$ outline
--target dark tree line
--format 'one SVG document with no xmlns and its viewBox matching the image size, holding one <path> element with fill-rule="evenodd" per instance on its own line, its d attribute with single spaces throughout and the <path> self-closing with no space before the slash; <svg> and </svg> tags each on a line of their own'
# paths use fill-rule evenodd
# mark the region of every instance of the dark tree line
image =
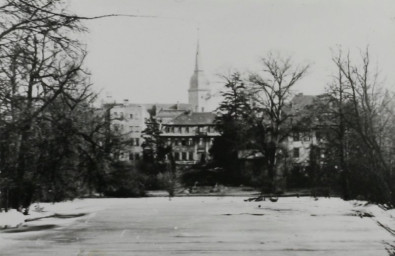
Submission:
<svg viewBox="0 0 395 256">
<path fill-rule="evenodd" d="M 308 66 L 297 66 L 287 59 L 271 55 L 263 59 L 263 73 L 253 74 L 243 77 L 237 72 L 225 77 L 225 89 L 222 94 L 224 98 L 218 110 L 217 126 L 222 136 L 215 140 L 212 151 L 216 163 L 226 169 L 230 175 L 236 173 L 240 178 L 245 170 L 240 165 L 243 157 L 240 153 L 246 153 L 260 165 L 260 173 L 254 173 L 252 178 L 260 180 L 259 184 L 265 191 L 273 193 L 282 189 L 285 185 L 278 182 L 288 176 L 292 167 L 292 158 L 289 154 L 288 139 L 293 131 L 304 131 L 317 133 L 317 143 L 310 147 L 310 159 L 306 174 L 309 178 L 309 186 L 327 186 L 337 191 L 346 199 L 361 198 L 380 203 L 394 204 L 393 167 L 395 123 L 394 114 L 394 93 L 384 89 L 379 79 L 378 73 L 372 66 L 369 51 L 362 52 L 360 62 L 351 59 L 351 55 L 340 50 L 333 56 L 333 62 L 337 70 L 333 82 L 329 84 L 325 94 L 317 96 L 313 103 L 297 110 L 293 109 L 291 103 L 294 85 L 300 81 L 306 73 Z"/>
<path fill-rule="evenodd" d="M 83 62 L 86 55 L 85 47 L 76 39 L 76 34 L 87 31 L 80 21 L 87 18 L 75 16 L 67 11 L 64 1 L 56 0 L 35 0 L 31 1 L 15 0 L 7 0 L 1 2 L 0 11 L 0 193 L 0 208 L 27 208 L 35 200 L 47 200 L 56 201 L 74 197 L 90 191 L 103 191 L 105 176 L 111 165 L 111 155 L 114 147 L 122 144 L 111 133 L 108 117 L 109 110 L 98 112 L 93 106 L 96 96 L 89 81 L 89 74 L 83 66 Z"/>
</svg>

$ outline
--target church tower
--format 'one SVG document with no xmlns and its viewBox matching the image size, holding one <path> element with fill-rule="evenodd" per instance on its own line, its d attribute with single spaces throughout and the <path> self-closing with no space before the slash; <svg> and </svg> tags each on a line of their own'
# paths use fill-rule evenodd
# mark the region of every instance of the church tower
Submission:
<svg viewBox="0 0 395 256">
<path fill-rule="evenodd" d="M 190 86 L 188 91 L 189 95 L 189 99 L 188 103 L 192 106 L 193 112 L 203 112 L 207 111 L 208 105 L 208 101 L 210 94 L 209 82 L 204 75 L 203 68 L 202 70 L 200 59 L 199 44 L 198 40 L 197 46 L 195 64 L 195 69 L 193 74 L 190 80 Z"/>
</svg>

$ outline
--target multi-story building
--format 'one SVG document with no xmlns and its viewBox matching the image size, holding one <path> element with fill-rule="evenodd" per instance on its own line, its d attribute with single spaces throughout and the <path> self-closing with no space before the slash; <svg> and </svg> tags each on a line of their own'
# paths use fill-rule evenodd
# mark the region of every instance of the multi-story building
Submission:
<svg viewBox="0 0 395 256">
<path fill-rule="evenodd" d="M 126 99 L 124 103 L 116 104 L 112 104 L 110 111 L 111 123 L 112 129 L 119 134 L 126 137 L 129 142 L 127 147 L 121 152 L 119 156 L 120 160 L 128 161 L 139 160 L 142 156 L 142 150 L 141 146 L 142 142 L 142 137 L 141 139 L 142 132 L 145 128 L 145 120 L 148 116 L 148 113 L 144 105 L 140 104 L 130 104 Z"/>
<path fill-rule="evenodd" d="M 306 115 L 312 117 L 310 108 L 320 100 L 319 96 L 307 95 L 300 93 L 293 98 L 289 104 L 290 108 L 291 119 L 292 131 L 286 140 L 286 144 L 288 148 L 288 154 L 292 160 L 293 163 L 300 166 L 308 166 L 310 162 L 311 151 L 314 146 L 317 151 L 318 157 L 321 163 L 324 160 L 325 156 L 323 148 L 326 136 L 322 136 L 327 133 L 328 123 L 324 125 L 314 118 L 309 120 L 308 124 L 304 123 L 300 125 L 297 124 L 303 122 L 302 118 Z"/>
<path fill-rule="evenodd" d="M 162 132 L 161 136 L 168 146 L 172 146 L 173 154 L 176 164 L 183 165 L 192 165 L 201 162 L 205 162 L 210 159 L 209 150 L 213 143 L 214 138 L 220 135 L 216 130 L 214 121 L 215 119 L 215 114 L 207 112 L 203 113 L 191 112 L 185 112 L 172 120 L 172 121 L 162 124 Z"/>
</svg>

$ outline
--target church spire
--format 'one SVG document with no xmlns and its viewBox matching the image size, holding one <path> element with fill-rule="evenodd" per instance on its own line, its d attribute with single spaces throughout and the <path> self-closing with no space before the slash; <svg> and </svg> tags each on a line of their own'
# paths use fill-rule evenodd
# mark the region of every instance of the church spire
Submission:
<svg viewBox="0 0 395 256">
<path fill-rule="evenodd" d="M 200 53 L 199 36 L 199 27 L 197 30 L 197 44 L 195 60 L 195 72 L 203 71 L 202 70 L 200 65 L 199 67 L 199 63 L 201 66 Z"/>
<path fill-rule="evenodd" d="M 190 86 L 188 91 L 189 97 L 189 104 L 191 105 L 194 112 L 202 112 L 207 111 L 207 102 L 208 98 L 207 98 L 210 93 L 209 82 L 205 76 L 202 66 L 200 53 L 199 30 L 198 30 L 196 54 L 195 59 L 195 68 L 190 80 Z"/>
</svg>

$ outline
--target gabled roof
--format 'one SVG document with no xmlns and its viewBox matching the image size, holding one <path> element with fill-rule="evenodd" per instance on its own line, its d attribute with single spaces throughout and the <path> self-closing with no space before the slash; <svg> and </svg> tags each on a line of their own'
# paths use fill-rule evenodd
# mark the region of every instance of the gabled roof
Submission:
<svg viewBox="0 0 395 256">
<path fill-rule="evenodd" d="M 317 97 L 316 95 L 304 95 L 301 93 L 299 94 L 298 94 L 290 101 L 291 105 L 291 108 L 295 110 L 301 110 L 305 107 L 309 105 L 312 105 L 314 101 Z"/>
<path fill-rule="evenodd" d="M 171 104 L 155 103 L 151 103 L 147 104 L 141 104 L 145 106 L 147 110 L 150 109 L 155 106 L 156 108 L 157 113 L 164 110 L 184 110 L 182 111 L 192 110 L 192 106 L 190 104 L 182 103 Z"/>
<path fill-rule="evenodd" d="M 186 110 L 177 110 L 167 109 L 165 110 L 160 110 L 156 115 L 157 118 L 174 118 L 186 112 L 184 111 Z"/>
<path fill-rule="evenodd" d="M 214 124 L 215 119 L 216 115 L 214 113 L 208 112 L 188 112 L 178 116 L 167 124 L 170 125 L 210 125 Z"/>
</svg>

